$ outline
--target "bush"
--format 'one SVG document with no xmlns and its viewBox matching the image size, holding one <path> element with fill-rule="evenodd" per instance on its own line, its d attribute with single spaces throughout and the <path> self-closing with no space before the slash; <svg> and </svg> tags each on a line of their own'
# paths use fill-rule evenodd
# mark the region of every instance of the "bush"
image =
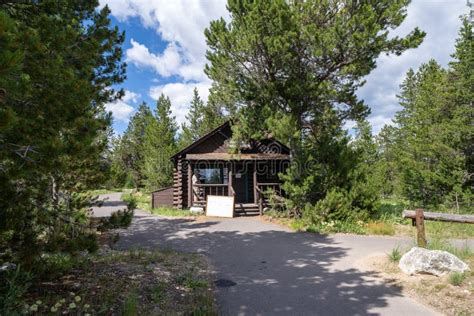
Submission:
<svg viewBox="0 0 474 316">
<path fill-rule="evenodd" d="M 364 222 L 360 221 L 355 222 L 351 221 L 339 221 L 335 220 L 337 221 L 322 222 L 310 224 L 306 230 L 306 231 L 311 232 L 317 232 L 326 234 L 329 233 L 335 233 L 342 232 L 346 233 L 365 234 Z"/>
<path fill-rule="evenodd" d="M 466 277 L 467 276 L 463 273 L 459 272 L 454 272 L 449 275 L 449 283 L 455 286 L 460 286 L 463 282 Z"/>
<path fill-rule="evenodd" d="M 26 292 L 30 286 L 31 276 L 30 274 L 25 272 L 18 266 L 15 270 L 11 270 L 7 272 L 0 274 L 0 315 L 14 315 L 18 314 L 21 309 L 23 305 L 22 297 Z"/>
<path fill-rule="evenodd" d="M 322 222 L 333 220 L 346 220 L 352 217 L 351 210 L 351 202 L 346 192 L 342 190 L 333 189 L 327 193 L 326 197 L 315 204 L 317 205 L 306 204 L 303 210 L 303 216 L 310 219 L 315 224 Z"/>
<path fill-rule="evenodd" d="M 101 230 L 110 229 L 124 228 L 128 227 L 131 223 L 134 215 L 134 210 L 125 209 L 123 210 L 119 210 L 115 212 L 113 212 L 109 218 L 105 218 L 101 220 L 102 224 L 101 222 L 100 228 Z"/>
<path fill-rule="evenodd" d="M 137 206 L 137 200 L 131 195 L 129 195 L 126 200 L 127 202 L 127 209 L 117 211 L 112 213 L 109 218 L 104 218 L 101 220 L 100 229 L 103 230 L 109 229 L 124 228 L 128 227 L 131 223 L 134 215 L 134 211 Z"/>
</svg>

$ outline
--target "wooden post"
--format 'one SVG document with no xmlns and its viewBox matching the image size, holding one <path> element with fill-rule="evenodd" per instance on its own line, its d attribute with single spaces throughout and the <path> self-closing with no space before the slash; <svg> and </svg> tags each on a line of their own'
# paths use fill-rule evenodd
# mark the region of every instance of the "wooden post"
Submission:
<svg viewBox="0 0 474 316">
<path fill-rule="evenodd" d="M 254 161 L 253 179 L 253 184 L 254 200 L 255 205 L 257 202 L 257 164 L 255 160 Z"/>
<path fill-rule="evenodd" d="M 230 164 L 229 168 L 228 183 L 228 193 L 230 197 L 231 193 L 232 191 L 233 193 L 232 182 L 232 167 Z"/>
<path fill-rule="evenodd" d="M 191 161 L 188 160 L 188 166 L 187 170 L 188 176 L 188 208 L 190 208 L 193 204 L 193 193 L 192 176 L 192 172 Z"/>
<path fill-rule="evenodd" d="M 417 242 L 419 247 L 426 248 L 427 244 L 425 233 L 425 232 L 423 209 L 418 208 L 420 209 L 416 209 L 416 219 L 415 217 L 417 232 Z"/>
</svg>

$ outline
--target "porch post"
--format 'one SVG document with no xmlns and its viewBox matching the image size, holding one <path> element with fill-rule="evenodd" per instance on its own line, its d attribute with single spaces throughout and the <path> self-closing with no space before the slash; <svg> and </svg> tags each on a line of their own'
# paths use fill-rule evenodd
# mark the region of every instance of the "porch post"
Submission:
<svg viewBox="0 0 474 316">
<path fill-rule="evenodd" d="M 230 164 L 228 164 L 229 171 L 228 172 L 228 195 L 231 196 L 231 191 L 233 190 L 232 185 L 232 165 Z"/>
<path fill-rule="evenodd" d="M 255 205 L 257 202 L 257 163 L 255 159 L 254 161 L 253 178 L 253 184 L 254 200 Z"/>
<path fill-rule="evenodd" d="M 193 201 L 193 192 L 192 175 L 192 171 L 191 162 L 192 161 L 188 160 L 188 166 L 187 170 L 188 178 L 188 207 L 189 209 L 192 205 Z"/>
</svg>

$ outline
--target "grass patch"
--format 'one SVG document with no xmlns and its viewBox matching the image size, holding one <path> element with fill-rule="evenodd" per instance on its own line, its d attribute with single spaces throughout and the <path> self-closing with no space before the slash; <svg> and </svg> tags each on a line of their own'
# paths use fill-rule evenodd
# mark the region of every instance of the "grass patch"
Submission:
<svg viewBox="0 0 474 316">
<path fill-rule="evenodd" d="M 216 310 L 207 262 L 201 255 L 180 253 L 172 251 L 150 251 L 136 249 L 131 251 L 113 251 L 105 255 L 97 255 L 82 257 L 71 257 L 71 263 L 64 264 L 65 260 L 49 260 L 42 273 L 37 273 L 33 279 L 20 271 L 11 271 L 7 280 L 0 274 L 0 287 L 2 288 L 0 309 L 0 315 L 27 315 L 46 314 L 59 315 L 63 314 L 72 315 L 193 315 L 195 311 L 206 311 L 202 315 L 216 315 Z M 54 270 L 56 266 L 61 267 L 60 272 L 49 275 L 46 270 Z M 183 276 L 180 280 L 177 276 Z M 24 287 L 28 283 L 32 285 Z"/>
<path fill-rule="evenodd" d="M 455 286 L 459 286 L 462 284 L 466 277 L 466 274 L 458 272 L 454 272 L 449 275 L 449 283 Z"/>
<path fill-rule="evenodd" d="M 96 195 L 100 195 L 113 193 L 120 192 L 124 192 L 124 189 L 120 188 L 117 188 L 113 189 L 100 189 L 90 190 L 86 192 L 91 194 L 95 196 Z"/>
<path fill-rule="evenodd" d="M 138 305 L 139 301 L 137 292 L 136 290 L 132 290 L 128 295 L 125 300 L 123 304 L 123 315 L 126 316 L 133 316 L 138 315 Z"/>
<path fill-rule="evenodd" d="M 158 215 L 174 217 L 180 217 L 195 216 L 188 210 L 181 210 L 173 208 L 165 207 L 161 207 L 150 210 L 152 214 Z"/>
<path fill-rule="evenodd" d="M 389 222 L 378 221 L 376 222 L 369 222 L 366 227 L 367 231 L 368 234 L 377 235 L 394 235 L 395 233 L 395 228 L 393 224 Z"/>
<path fill-rule="evenodd" d="M 151 195 L 147 193 L 141 192 L 126 192 L 121 195 L 121 199 L 125 202 L 129 203 L 133 201 L 136 205 L 136 207 L 142 210 L 146 211 L 151 212 Z"/>
<path fill-rule="evenodd" d="M 178 217 L 195 216 L 187 210 L 179 210 L 174 208 L 168 207 L 162 207 L 151 209 L 151 194 L 144 192 L 130 192 L 122 194 L 122 200 L 126 202 L 135 201 L 137 208 L 141 209 L 153 214 L 158 215 L 174 217 Z"/>
<path fill-rule="evenodd" d="M 398 246 L 394 248 L 393 248 L 391 252 L 388 255 L 388 259 L 389 257 L 390 262 L 394 263 L 398 263 L 400 260 L 402 256 L 402 253 L 399 247 Z"/>
</svg>

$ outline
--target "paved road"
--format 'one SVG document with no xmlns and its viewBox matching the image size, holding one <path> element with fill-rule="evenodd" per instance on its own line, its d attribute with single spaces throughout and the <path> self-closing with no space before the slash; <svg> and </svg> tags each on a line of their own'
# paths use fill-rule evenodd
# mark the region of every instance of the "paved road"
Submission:
<svg viewBox="0 0 474 316">
<path fill-rule="evenodd" d="M 114 212 L 118 210 L 122 210 L 127 208 L 127 203 L 121 200 L 122 192 L 117 192 L 115 193 L 111 193 L 107 194 L 99 195 L 99 201 L 103 201 L 101 206 L 96 206 L 92 208 L 93 213 L 93 217 L 108 217 Z M 141 210 L 135 210 L 134 216 L 138 217 L 145 216 L 151 215 Z"/>
<path fill-rule="evenodd" d="M 180 251 L 197 252 L 203 253 L 209 258 L 213 268 L 219 312 L 223 315 L 358 315 L 437 315 L 435 311 L 418 303 L 404 295 L 399 287 L 387 284 L 374 272 L 359 266 L 358 261 L 370 255 L 386 253 L 398 245 L 409 245 L 410 241 L 400 238 L 341 235 L 324 236 L 307 233 L 295 233 L 279 226 L 261 221 L 255 218 L 209 219 L 202 221 L 151 216 L 136 217 L 130 227 L 122 232 L 116 248 L 123 249 L 140 247 L 147 248 L 172 248 Z"/>
</svg>

